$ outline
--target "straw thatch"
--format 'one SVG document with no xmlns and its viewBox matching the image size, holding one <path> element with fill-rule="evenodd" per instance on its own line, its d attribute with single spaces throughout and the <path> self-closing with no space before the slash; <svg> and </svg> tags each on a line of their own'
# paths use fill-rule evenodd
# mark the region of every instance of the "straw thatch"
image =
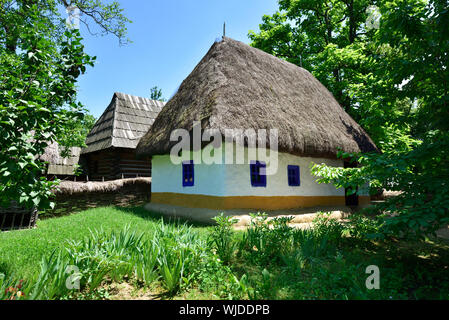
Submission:
<svg viewBox="0 0 449 320">
<path fill-rule="evenodd" d="M 45 152 L 40 158 L 41 160 L 49 163 L 48 168 L 46 173 L 49 175 L 73 175 L 79 160 L 81 148 L 77 147 L 73 147 L 69 149 L 70 155 L 67 157 L 61 157 L 62 148 L 55 141 L 45 148 Z"/>
<path fill-rule="evenodd" d="M 111 181 L 99 182 L 84 182 L 62 181 L 56 187 L 53 191 L 53 193 L 58 194 L 78 194 L 82 193 L 103 192 L 114 192 L 119 190 L 128 185 L 138 184 L 142 184 L 147 185 L 149 189 L 151 186 L 151 178 L 131 178 L 127 179 L 120 179 Z"/>
<path fill-rule="evenodd" d="M 174 129 L 181 128 L 191 131 L 194 120 L 200 120 L 203 129 L 209 128 L 218 129 L 223 136 L 226 128 L 247 129 L 279 129 L 279 151 L 299 155 L 335 158 L 338 147 L 348 152 L 372 151 L 376 150 L 374 143 L 362 128 L 346 113 L 327 89 L 306 70 L 240 42 L 224 37 L 222 41 L 214 43 L 210 50 L 193 71 L 183 82 L 178 91 L 162 110 L 149 131 L 141 140 L 137 148 L 137 154 L 143 155 L 167 154 L 176 142 L 170 142 L 170 134 Z"/>
<path fill-rule="evenodd" d="M 81 153 L 85 154 L 114 147 L 135 149 L 140 139 L 148 130 L 165 103 L 163 102 L 116 92 L 107 108 L 91 130 L 86 139 L 86 143 L 87 147 L 82 149 Z"/>
</svg>

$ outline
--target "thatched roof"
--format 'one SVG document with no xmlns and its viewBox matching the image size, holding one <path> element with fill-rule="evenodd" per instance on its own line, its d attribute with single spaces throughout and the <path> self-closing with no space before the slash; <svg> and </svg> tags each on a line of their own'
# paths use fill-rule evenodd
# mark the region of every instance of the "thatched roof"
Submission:
<svg viewBox="0 0 449 320">
<path fill-rule="evenodd" d="M 45 152 L 40 158 L 41 160 L 49 163 L 47 173 L 49 175 L 73 175 L 75 170 L 76 165 L 78 164 L 81 150 L 82 149 L 78 147 L 74 147 L 70 148 L 70 155 L 65 158 L 61 156 L 62 148 L 55 141 L 45 148 Z"/>
<path fill-rule="evenodd" d="M 89 133 L 86 139 L 86 147 L 82 149 L 81 153 L 84 154 L 105 149 L 112 147 L 127 148 L 136 148 L 140 138 L 147 132 L 165 103 L 163 102 L 116 92 L 113 97 L 109 105 L 102 115 L 97 121 Z"/>
<path fill-rule="evenodd" d="M 53 193 L 58 194 L 75 194 L 93 192 L 115 192 L 128 185 L 137 184 L 142 184 L 146 185 L 151 186 L 151 178 L 130 178 L 128 179 L 122 179 L 110 181 L 100 182 L 84 182 L 62 181 L 57 185 L 53 191 Z"/>
<path fill-rule="evenodd" d="M 362 128 L 345 112 L 332 95 L 311 73 L 304 69 L 235 40 L 224 37 L 222 41 L 214 43 L 206 55 L 183 82 L 178 91 L 160 112 L 152 127 L 141 140 L 137 148 L 137 154 L 143 155 L 167 154 L 176 142 L 170 142 L 170 134 L 174 129 L 181 128 L 191 131 L 194 120 L 201 120 L 202 129 L 210 128 L 219 129 L 223 136 L 226 129 L 279 129 L 279 151 L 304 156 L 336 157 L 337 147 L 349 152 L 366 152 L 376 150 L 374 143 Z"/>
</svg>

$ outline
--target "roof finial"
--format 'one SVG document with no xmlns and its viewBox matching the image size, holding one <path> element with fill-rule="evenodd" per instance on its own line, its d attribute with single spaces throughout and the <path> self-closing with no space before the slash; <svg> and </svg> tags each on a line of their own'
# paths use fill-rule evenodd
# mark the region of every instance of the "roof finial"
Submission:
<svg viewBox="0 0 449 320">
<path fill-rule="evenodd" d="M 223 37 L 227 36 L 226 35 L 226 24 L 224 21 L 223 28 Z"/>
</svg>

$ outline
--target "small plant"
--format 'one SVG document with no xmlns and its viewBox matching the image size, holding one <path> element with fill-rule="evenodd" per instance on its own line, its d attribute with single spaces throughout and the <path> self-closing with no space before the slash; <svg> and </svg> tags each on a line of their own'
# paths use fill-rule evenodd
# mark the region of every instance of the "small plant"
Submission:
<svg viewBox="0 0 449 320">
<path fill-rule="evenodd" d="M 330 213 L 319 212 L 313 221 L 313 229 L 316 234 L 322 236 L 326 236 L 327 240 L 337 245 L 340 244 L 343 238 L 343 234 L 345 229 L 344 225 L 336 219 L 330 217 Z"/>
<path fill-rule="evenodd" d="M 270 299 L 273 295 L 271 278 L 272 276 L 268 270 L 264 268 L 261 274 L 260 280 L 256 281 L 255 286 L 254 284 L 255 289 L 253 289 L 253 294 L 250 298 L 253 300 Z"/>
<path fill-rule="evenodd" d="M 197 232 L 193 231 L 193 229 L 185 224 L 179 224 L 167 225 L 161 220 L 156 227 L 154 235 L 154 244 L 158 249 L 157 268 L 161 276 L 163 286 L 167 289 L 168 294 L 172 295 L 179 291 L 180 287 L 186 287 L 190 285 L 199 272 L 199 267 L 206 250 L 206 244 L 199 237 Z"/>
<path fill-rule="evenodd" d="M 151 242 L 147 242 L 145 246 L 138 250 L 142 250 L 133 258 L 134 269 L 135 275 L 137 279 L 142 281 L 148 285 L 152 283 L 158 279 L 157 266 L 157 259 L 159 252 L 157 247 L 153 241 L 149 241 Z"/>
<path fill-rule="evenodd" d="M 158 269 L 160 273 L 165 287 L 170 295 L 175 294 L 179 289 L 182 283 L 184 271 L 184 264 L 186 257 L 184 250 L 172 250 L 169 248 L 163 246 L 160 251 L 158 259 Z"/>
<path fill-rule="evenodd" d="M 282 254 L 291 250 L 293 229 L 288 224 L 292 221 L 292 217 L 282 217 L 269 220 L 266 214 L 259 214 L 251 214 L 251 224 L 244 234 L 239 245 L 239 254 L 246 254 L 250 256 L 252 261 L 261 264 L 265 264 L 271 262 L 275 263 L 280 260 Z"/>
<path fill-rule="evenodd" d="M 299 229 L 294 231 L 293 236 L 294 241 L 294 245 L 296 249 L 294 254 L 297 255 L 297 259 L 301 260 L 301 259 L 309 262 L 315 258 L 321 257 L 334 254 L 336 252 L 336 248 L 334 244 L 329 240 L 329 236 L 325 233 L 321 233 L 314 229 L 304 230 Z"/>
<path fill-rule="evenodd" d="M 47 257 L 43 257 L 41 264 L 41 271 L 31 290 L 30 297 L 31 300 L 40 299 L 51 300 L 63 297 L 68 294 L 69 294 L 70 290 L 67 285 L 67 279 L 69 276 L 67 272 L 69 264 L 69 260 L 60 252 L 54 251 Z M 78 273 L 75 277 L 81 277 Z"/>
<path fill-rule="evenodd" d="M 208 245 L 214 249 L 224 264 L 228 264 L 231 260 L 233 256 L 236 245 L 233 239 L 233 235 L 232 226 L 239 221 L 221 213 L 220 215 L 213 218 L 217 224 L 214 228 L 209 238 Z"/>
</svg>

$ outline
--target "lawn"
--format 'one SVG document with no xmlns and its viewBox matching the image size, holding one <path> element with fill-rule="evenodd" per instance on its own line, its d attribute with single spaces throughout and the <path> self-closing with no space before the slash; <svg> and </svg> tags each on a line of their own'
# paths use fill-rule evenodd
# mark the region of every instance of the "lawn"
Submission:
<svg viewBox="0 0 449 320">
<path fill-rule="evenodd" d="M 23 230 L 0 233 L 0 273 L 13 273 L 19 277 L 27 277 L 32 276 L 39 272 L 39 264 L 43 256 L 49 253 L 56 248 L 63 248 L 68 240 L 80 240 L 90 235 L 90 230 L 93 230 L 102 228 L 106 232 L 122 230 L 124 226 L 130 224 L 132 228 L 150 236 L 156 223 L 160 219 L 160 215 L 151 213 L 140 207 L 136 208 L 102 207 L 100 208 L 90 209 L 79 213 L 63 217 L 40 220 L 37 223 L 37 228 L 30 230 Z M 207 228 L 196 225 L 194 228 L 204 234 Z"/>
<path fill-rule="evenodd" d="M 126 208 L 105 207 L 88 210 L 73 215 L 39 221 L 36 229 L 0 233 L 0 273 L 14 276 L 6 282 L 0 279 L 0 300 L 5 288 L 17 285 L 19 278 L 31 283 L 25 296 L 43 299 L 112 299 L 116 298 L 223 299 L 449 299 L 449 244 L 447 240 L 408 241 L 392 239 L 381 243 L 362 239 L 354 235 L 348 236 L 342 223 L 322 217 L 316 220 L 312 230 L 291 229 L 284 218 L 276 220 L 268 227 L 264 215 L 254 215 L 251 226 L 245 231 L 233 231 L 231 219 L 219 217 L 217 226 L 190 225 L 173 221 L 163 221 L 159 215 L 148 212 L 141 208 Z M 62 270 L 71 265 L 77 265 L 81 271 L 81 289 L 74 293 L 66 288 L 66 276 Z M 366 285 L 368 266 L 377 266 L 380 272 L 379 289 L 369 289 Z M 103 230 L 92 234 L 90 230 Z M 54 250 L 59 254 L 51 255 Z"/>
</svg>

